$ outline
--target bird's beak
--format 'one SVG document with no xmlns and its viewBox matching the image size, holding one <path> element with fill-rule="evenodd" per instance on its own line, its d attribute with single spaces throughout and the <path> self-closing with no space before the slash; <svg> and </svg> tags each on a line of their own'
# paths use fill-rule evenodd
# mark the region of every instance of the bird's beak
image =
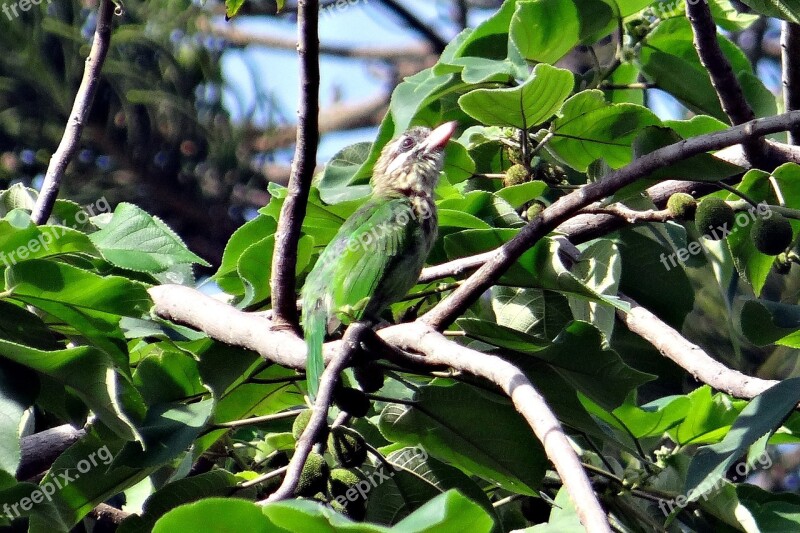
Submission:
<svg viewBox="0 0 800 533">
<path fill-rule="evenodd" d="M 457 126 L 457 121 L 451 121 L 440 125 L 431 132 L 422 144 L 423 149 L 425 152 L 443 150 L 449 140 L 454 133 Z"/>
</svg>

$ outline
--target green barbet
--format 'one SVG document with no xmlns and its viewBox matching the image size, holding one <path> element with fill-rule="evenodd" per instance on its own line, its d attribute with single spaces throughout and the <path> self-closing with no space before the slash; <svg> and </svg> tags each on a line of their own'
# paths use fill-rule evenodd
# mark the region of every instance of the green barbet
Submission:
<svg viewBox="0 0 800 533">
<path fill-rule="evenodd" d="M 390 305 L 403 297 L 415 284 L 436 237 L 438 223 L 433 194 L 444 160 L 444 148 L 456 128 L 456 122 L 448 122 L 432 130 L 425 127 L 413 127 L 386 145 L 374 167 L 372 179 L 372 195 L 365 204 L 346 220 L 334 238 L 323 251 L 302 290 L 303 324 L 308 351 L 307 360 L 307 379 L 309 395 L 315 399 L 324 366 L 322 348 L 325 335 L 337 328 L 344 317 L 348 321 L 377 321 L 379 314 Z"/>
</svg>

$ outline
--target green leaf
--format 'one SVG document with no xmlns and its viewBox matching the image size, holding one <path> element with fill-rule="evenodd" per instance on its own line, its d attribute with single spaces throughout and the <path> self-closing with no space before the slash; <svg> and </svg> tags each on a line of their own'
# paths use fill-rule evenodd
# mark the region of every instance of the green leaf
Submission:
<svg viewBox="0 0 800 533">
<path fill-rule="evenodd" d="M 611 240 L 597 240 L 584 250 L 570 271 L 585 285 L 597 293 L 615 297 L 617 293 L 621 271 L 621 258 L 617 247 Z M 584 321 L 593 325 L 599 329 L 607 339 L 611 339 L 615 318 L 615 308 L 603 305 L 581 298 L 570 297 L 570 307 L 576 320 Z"/>
<path fill-rule="evenodd" d="M 511 491 L 523 494 L 535 494 L 547 463 L 539 443 L 522 417 L 507 403 L 497 396 L 484 394 L 469 386 L 461 384 L 447 386 L 435 383 L 418 389 L 414 396 L 412 405 L 388 404 L 381 415 L 380 424 L 381 433 L 390 440 L 408 445 L 421 444 L 431 456 L 450 463 L 468 472 L 488 479 Z M 487 427 L 492 427 L 492 437 L 487 439 L 485 431 Z"/>
<path fill-rule="evenodd" d="M 107 437 L 101 438 L 96 435 L 89 433 L 59 456 L 40 483 L 41 491 L 46 491 L 45 487 L 58 488 L 53 494 L 51 503 L 34 507 L 34 514 L 31 518 L 29 531 L 33 532 L 50 533 L 54 531 L 68 532 L 85 515 L 98 504 L 125 489 L 132 486 L 150 474 L 152 470 L 120 467 L 110 464 L 115 455 L 119 452 L 122 442 Z"/>
<path fill-rule="evenodd" d="M 730 430 L 722 441 L 716 444 L 700 448 L 691 463 L 687 473 L 686 486 L 689 501 L 695 501 L 712 486 L 724 477 L 726 471 L 758 440 L 774 431 L 795 407 L 800 399 L 800 378 L 789 378 L 782 381 L 752 399 L 739 415 Z M 694 496 L 688 493 L 694 490 Z"/>
<path fill-rule="evenodd" d="M 124 465 L 139 468 L 148 468 L 162 465 L 184 452 L 200 433 L 211 415 L 215 402 L 209 398 L 198 402 L 189 404 L 175 403 L 160 404 L 151 408 L 140 427 L 142 438 L 141 443 L 127 443 L 114 460 L 114 465 Z"/>
<path fill-rule="evenodd" d="M 520 52 L 527 60 L 542 63 L 554 63 L 568 52 L 582 40 L 607 26 L 613 16 L 612 10 L 608 4 L 599 0 L 577 0 L 569 2 L 558 0 L 537 0 L 518 3 L 509 30 L 509 36 Z"/>
<path fill-rule="evenodd" d="M 570 496 L 566 488 L 563 487 L 559 489 L 553 502 L 552 508 L 548 522 L 545 524 L 538 524 L 532 527 L 525 529 L 526 533 L 561 533 L 567 531 L 577 533 L 582 533 L 586 531 L 579 518 Z"/>
<path fill-rule="evenodd" d="M 171 510 L 159 518 L 152 530 L 153 533 L 173 533 L 177 531 L 196 531 L 219 532 L 230 530 L 234 523 L 236 530 L 252 533 L 273 533 L 284 531 L 277 526 L 266 516 L 267 511 L 253 502 L 233 497 L 224 498 L 223 497 L 204 499 L 193 503 L 185 504 Z M 298 517 L 297 526 L 301 528 L 310 523 Z M 306 501 L 302 503 L 315 504 Z"/>
<path fill-rule="evenodd" d="M 152 405 L 180 400 L 207 392 L 200 379 L 198 364 L 192 356 L 165 343 L 147 345 L 144 351 L 149 354 L 141 356 L 133 376 L 133 382 L 142 395 L 148 405 Z"/>
<path fill-rule="evenodd" d="M 64 385 L 71 387 L 80 398 L 97 414 L 101 421 L 121 437 L 127 440 L 140 440 L 141 436 L 132 418 L 139 418 L 143 411 L 144 403 L 134 388 L 113 369 L 113 364 L 107 355 L 92 347 L 85 346 L 53 351 L 40 350 L 0 340 L 0 354 L 6 358 L 49 376 Z"/>
<path fill-rule="evenodd" d="M 333 204 L 362 197 L 364 193 L 364 187 L 352 187 L 348 186 L 358 170 L 366 161 L 372 149 L 372 142 L 361 142 L 346 147 L 336 153 L 326 165 L 320 179 L 317 183 L 322 201 L 326 203 Z"/>
<path fill-rule="evenodd" d="M 244 285 L 238 275 L 237 268 L 240 257 L 249 247 L 265 238 L 274 234 L 277 227 L 276 219 L 259 213 L 257 217 L 245 223 L 234 232 L 226 245 L 219 269 L 212 277 L 222 289 L 230 294 L 239 295 L 244 295 Z M 269 266 L 265 261 L 265 267 Z"/>
<path fill-rule="evenodd" d="M 507 327 L 533 336 L 542 339 L 552 341 L 573 319 L 567 299 L 562 295 L 553 291 L 537 289 L 526 289 L 511 287 L 496 286 L 491 288 L 492 300 L 492 309 L 495 314 L 497 325 Z"/>
<path fill-rule="evenodd" d="M 740 321 L 742 331 L 749 341 L 760 346 L 775 344 L 796 348 L 800 347 L 800 306 L 764 300 L 746 300 L 741 310 Z"/>
<path fill-rule="evenodd" d="M 195 263 L 205 266 L 210 266 L 207 262 L 190 251 L 174 231 L 158 218 L 147 213 L 135 205 L 123 202 L 118 205 L 111 220 L 103 229 L 90 235 L 91 240 L 107 260 L 118 267 L 139 272 L 158 273 L 169 269 L 174 266 L 186 263 Z"/>
<path fill-rule="evenodd" d="M 464 111 L 477 120 L 487 125 L 509 126 L 524 129 L 531 128 L 549 119 L 561 106 L 572 91 L 574 82 L 572 73 L 568 70 L 556 68 L 546 64 L 537 64 L 529 77 L 520 87 L 499 89 L 477 89 L 459 97 L 459 104 Z"/>
<path fill-rule="evenodd" d="M 132 514 L 121 523 L 116 533 L 149 533 L 158 519 L 172 509 L 180 505 L 211 497 L 226 497 L 231 493 L 231 489 L 236 485 L 237 479 L 234 475 L 224 469 L 215 469 L 215 470 L 168 483 L 147 498 L 143 506 L 144 512 L 140 515 Z"/>
<path fill-rule="evenodd" d="M 20 437 L 21 421 L 26 410 L 32 406 L 39 391 L 39 385 L 36 376 L 26 368 L 0 359 L 0 412 L 4 414 L 0 419 L 0 472 L 0 489 L 13 484 L 20 461 Z"/>
<path fill-rule="evenodd" d="M 542 363 L 548 364 L 562 379 L 568 383 L 572 391 L 578 390 L 605 408 L 611 410 L 622 404 L 629 392 L 644 383 L 652 380 L 656 377 L 639 371 L 625 364 L 616 352 L 605 347 L 602 336 L 596 328 L 584 322 L 575 321 L 570 324 L 556 337 L 551 346 L 524 354 L 509 354 L 509 358 L 529 375 L 535 375 Z"/>
<path fill-rule="evenodd" d="M 374 473 L 367 472 L 367 479 L 374 485 L 368 494 L 369 501 L 365 520 L 388 525 L 395 524 L 440 494 L 450 489 L 457 489 L 494 516 L 495 512 L 487 496 L 475 482 L 458 469 L 432 458 L 420 448 L 404 447 L 387 455 L 387 459 L 392 465 L 394 469 L 390 476 L 379 474 L 377 470 L 384 469 L 380 464 Z"/>
<path fill-rule="evenodd" d="M 601 158 L 613 168 L 618 168 L 627 164 L 632 160 L 632 143 L 637 133 L 647 126 L 660 124 L 660 120 L 647 108 L 632 104 L 609 104 L 605 102 L 602 91 L 596 90 L 589 90 L 577 94 L 568 99 L 563 105 L 551 127 L 554 136 L 546 146 L 553 155 L 580 172 L 585 172 L 591 163 Z"/>
<path fill-rule="evenodd" d="M 536 180 L 520 184 L 504 187 L 494 194 L 509 203 L 514 209 L 518 209 L 527 203 L 543 195 L 548 188 L 547 183 Z"/>
<path fill-rule="evenodd" d="M 796 24 L 800 24 L 800 7 L 791 0 L 742 0 L 742 2 L 756 11 L 761 14 L 771 17 L 779 18 Z"/>
<path fill-rule="evenodd" d="M 703 386 L 689 393 L 688 397 L 691 401 L 691 405 L 684 420 L 669 431 L 672 438 L 681 445 L 709 443 L 719 442 L 726 434 L 739 413 L 746 403 L 742 401 L 732 401 L 727 395 L 720 393 L 712 395 L 710 387 Z"/>
<path fill-rule="evenodd" d="M 549 341 L 520 331 L 487 321 L 473 318 L 463 318 L 457 320 L 457 324 L 468 336 L 498 347 L 528 354 L 541 350 L 549 345 Z"/>
<path fill-rule="evenodd" d="M 487 533 L 493 529 L 493 519 L 478 505 L 454 490 L 450 490 L 433 499 L 395 526 L 392 531 L 396 533 L 458 533 L 466 531 L 478 533 Z"/>
</svg>

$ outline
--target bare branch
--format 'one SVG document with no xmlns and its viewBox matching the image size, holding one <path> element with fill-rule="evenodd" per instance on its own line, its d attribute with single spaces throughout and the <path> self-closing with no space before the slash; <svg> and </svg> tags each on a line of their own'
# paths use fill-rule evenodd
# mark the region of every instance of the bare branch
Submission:
<svg viewBox="0 0 800 533">
<path fill-rule="evenodd" d="M 512 239 L 492 253 L 492 257 L 457 289 L 421 319 L 436 329 L 444 329 L 458 317 L 514 263 L 521 255 L 541 238 L 574 215 L 580 209 L 661 168 L 701 153 L 739 144 L 768 134 L 786 130 L 800 123 L 800 110 L 756 120 L 721 131 L 686 139 L 644 155 L 625 167 L 610 173 L 604 178 L 560 198 L 529 223 Z"/>
<path fill-rule="evenodd" d="M 783 20 L 781 36 L 782 82 L 783 88 L 784 106 L 786 111 L 800 110 L 800 25 Z M 789 145 L 800 145 L 800 127 L 796 127 L 789 130 Z"/>
<path fill-rule="evenodd" d="M 617 312 L 618 316 L 631 331 L 649 342 L 665 356 L 689 372 L 694 378 L 734 397 L 751 399 L 779 382 L 773 380 L 766 380 L 749 376 L 729 368 L 712 358 L 698 346 L 690 342 L 677 331 L 662 321 L 652 313 L 627 296 L 620 294 L 620 298 L 632 305 L 629 313 Z"/>
<path fill-rule="evenodd" d="M 298 329 L 298 320 L 296 304 L 296 278 L 295 273 L 298 243 L 316 161 L 316 152 L 319 139 L 318 123 L 320 74 L 319 69 L 318 12 L 318 0 L 301 0 L 298 4 L 298 53 L 300 60 L 300 97 L 296 148 L 287 196 L 283 204 L 275 236 L 275 244 L 272 265 L 271 289 L 275 328 Z"/>
<path fill-rule="evenodd" d="M 709 73 L 713 87 L 717 93 L 722 109 L 730 119 L 732 124 L 737 125 L 753 120 L 755 115 L 745 98 L 738 80 L 729 62 L 723 53 L 718 43 L 716 25 L 713 19 L 709 5 L 705 0 L 704 1 L 686 2 L 686 13 L 694 34 L 694 43 L 701 63 Z"/>
<path fill-rule="evenodd" d="M 114 11 L 113 0 L 101 0 L 99 4 L 97 20 L 93 41 L 82 78 L 61 142 L 50 160 L 40 192 L 32 212 L 32 219 L 35 224 L 43 224 L 49 218 L 58 195 L 63 177 L 68 165 L 78 148 L 81 135 L 89 114 L 99 84 L 102 67 L 109 48 L 111 36 L 111 22 Z"/>
<path fill-rule="evenodd" d="M 388 61 L 392 62 L 413 60 L 422 61 L 427 61 L 433 54 L 431 47 L 424 44 L 414 44 L 401 47 L 361 47 L 334 45 L 320 45 L 320 54 L 342 57 Z M 199 18 L 197 24 L 198 31 L 222 38 L 235 47 L 256 46 L 275 49 L 296 51 L 297 46 L 296 40 L 270 35 L 255 34 L 228 24 L 224 25 L 214 24 L 205 18 Z"/>
<path fill-rule="evenodd" d="M 65 424 L 23 437 L 20 441 L 20 463 L 15 477 L 20 480 L 27 480 L 49 469 L 57 457 L 64 451 L 86 434 L 85 430 L 76 428 L 69 424 Z"/>
<path fill-rule="evenodd" d="M 620 218 L 628 223 L 633 224 L 641 222 L 665 222 L 674 218 L 668 210 L 654 210 L 638 211 L 627 207 L 621 204 L 614 204 L 604 207 L 595 207 L 589 206 L 581 210 L 581 213 L 589 214 L 610 215 Z"/>
<path fill-rule="evenodd" d="M 318 392 L 310 419 L 295 447 L 295 452 L 291 460 L 281 486 L 265 500 L 258 503 L 264 504 L 288 498 L 294 495 L 301 473 L 314 444 L 320 440 L 324 430 L 327 426 L 327 417 L 329 408 L 333 400 L 334 389 L 340 378 L 342 371 L 348 366 L 349 362 L 359 349 L 359 339 L 368 330 L 367 326 L 361 323 L 354 323 L 349 326 L 342 340 L 340 353 L 327 366 L 322 375 Z"/>
<path fill-rule="evenodd" d="M 547 457 L 551 460 L 569 493 L 581 521 L 588 531 L 610 531 L 606 515 L 599 503 L 577 455 L 558 421 L 543 398 L 520 369 L 500 357 L 472 350 L 448 340 L 439 333 L 420 323 L 385 328 L 377 333 L 385 340 L 401 348 L 413 350 L 425 354 L 426 361 L 446 365 L 488 380 L 502 389 L 511 399 L 515 407 L 524 417 L 544 447 Z"/>
</svg>

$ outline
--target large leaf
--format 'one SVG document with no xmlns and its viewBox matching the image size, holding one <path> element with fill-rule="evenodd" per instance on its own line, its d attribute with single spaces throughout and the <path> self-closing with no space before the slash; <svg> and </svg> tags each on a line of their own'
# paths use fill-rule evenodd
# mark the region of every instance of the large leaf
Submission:
<svg viewBox="0 0 800 533">
<path fill-rule="evenodd" d="M 643 127 L 661 124 L 660 120 L 647 108 L 632 104 L 608 104 L 605 100 L 602 91 L 589 90 L 577 94 L 566 100 L 550 128 L 554 136 L 547 145 L 549 152 L 580 172 L 585 172 L 591 163 L 602 158 L 611 168 L 618 168 L 630 162 L 633 155 L 631 147 L 634 138 Z"/>
<path fill-rule="evenodd" d="M 133 421 L 143 415 L 144 403 L 136 390 L 114 370 L 113 365 L 107 355 L 92 347 L 85 346 L 53 351 L 40 350 L 0 340 L 0 355 L 53 378 L 61 384 L 71 387 L 75 392 L 97 415 L 101 421 L 121 437 L 127 440 L 141 440 L 141 436 Z"/>
<path fill-rule="evenodd" d="M 800 7 L 792 0 L 742 0 L 742 2 L 758 12 L 769 17 L 774 17 L 789 21 L 800 25 Z"/>
<path fill-rule="evenodd" d="M 546 466 L 546 459 L 539 443 L 522 417 L 507 403 L 462 384 L 449 385 L 433 384 L 418 389 L 412 405 L 388 404 L 381 415 L 380 428 L 382 433 L 391 440 L 409 445 L 421 444 L 432 457 L 451 463 L 468 472 L 493 481 L 514 492 L 525 494 L 535 494 Z"/>
<path fill-rule="evenodd" d="M 694 497 L 689 496 L 689 501 L 694 501 L 717 482 L 734 463 L 747 452 L 748 448 L 760 439 L 774 431 L 795 407 L 800 399 L 800 378 L 790 378 L 782 381 L 757 396 L 744 408 L 723 440 L 717 444 L 700 448 L 691 463 L 687 474 L 686 485 L 687 493 L 694 490 Z"/>
<path fill-rule="evenodd" d="M 524 57 L 529 60 L 544 63 L 554 63 L 585 38 L 606 27 L 613 17 L 612 7 L 600 0 L 578 0 L 567 2 L 559 0 L 537 0 L 518 3 L 509 30 L 509 36 Z"/>
<path fill-rule="evenodd" d="M 519 87 L 498 89 L 477 89 L 459 97 L 459 104 L 465 112 L 477 120 L 487 125 L 508 126 L 525 129 L 534 127 L 550 118 L 561 106 L 571 92 L 574 84 L 572 73 L 567 70 L 556 68 L 546 64 L 538 64 L 534 68 L 527 80 Z"/>
<path fill-rule="evenodd" d="M 196 263 L 205 266 L 210 266 L 207 262 L 190 251 L 176 233 L 158 218 L 150 215 L 135 205 L 123 202 L 118 205 L 111 220 L 103 229 L 90 235 L 91 240 L 107 260 L 118 267 L 140 272 L 159 273 L 181 264 Z"/>
</svg>

